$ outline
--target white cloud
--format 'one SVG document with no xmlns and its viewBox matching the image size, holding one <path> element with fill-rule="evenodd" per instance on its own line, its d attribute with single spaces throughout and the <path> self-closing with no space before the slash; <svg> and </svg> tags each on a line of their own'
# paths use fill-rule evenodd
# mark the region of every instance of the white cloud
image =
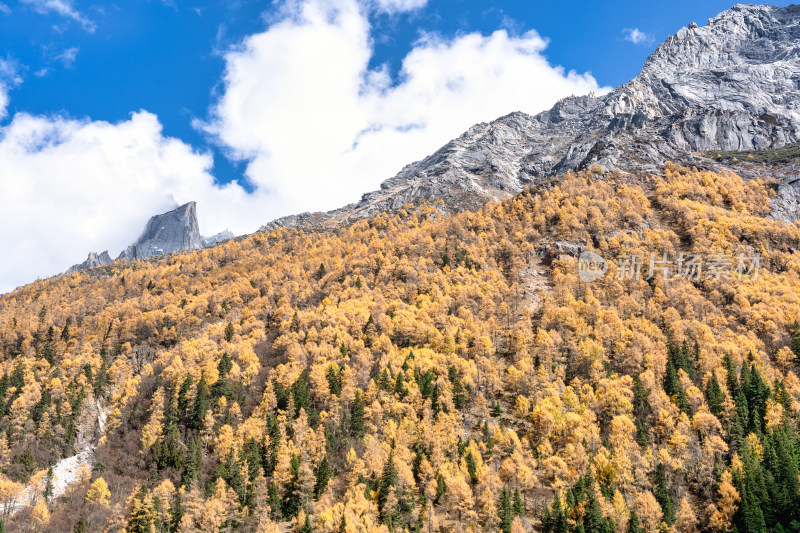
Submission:
<svg viewBox="0 0 800 533">
<path fill-rule="evenodd" d="M 503 29 L 490 35 L 466 34 L 450 39 L 427 35 L 415 43 L 395 81 L 385 69 L 369 70 L 373 42 L 367 12 L 375 6 L 350 0 L 289 0 L 283 7 L 281 18 L 225 55 L 226 69 L 220 96 L 203 126 L 233 157 L 247 160 L 246 174 L 256 191 L 248 195 L 236 182 L 220 187 L 214 184 L 211 157 L 176 139 L 164 137 L 157 117 L 142 110 L 119 123 L 17 114 L 6 126 L 0 126 L 0 227 L 4 228 L 3 253 L 14 261 L 0 261 L 0 293 L 41 276 L 53 275 L 84 259 L 87 252 L 108 249 L 114 256 L 137 238 L 148 218 L 183 202 L 197 200 L 200 229 L 207 236 L 227 228 L 241 235 L 277 217 L 306 210 L 329 209 L 354 201 L 410 162 L 422 158 L 475 123 L 490 120 L 515 110 L 537 113 L 564 96 L 598 90 L 595 79 L 550 65 L 542 53 L 548 43 L 534 32 L 513 36 Z M 5 109 L 9 84 L 0 82 L 0 111 Z"/>
<path fill-rule="evenodd" d="M 427 4 L 427 0 L 376 0 L 376 7 L 381 11 L 392 14 L 397 13 L 411 11 L 419 9 L 423 7 Z"/>
<path fill-rule="evenodd" d="M 0 13 L 7 15 L 11 14 L 11 10 L 8 5 L 4 4 L 5 3 L 0 2 Z"/>
<path fill-rule="evenodd" d="M 214 185 L 210 170 L 212 162 L 210 155 L 196 152 L 179 140 L 163 137 L 157 117 L 146 112 L 137 112 L 128 120 L 116 124 L 17 114 L 9 125 L 0 129 L 0 158 L 3 170 L 0 174 L 0 225 L 3 229 L 3 256 L 9 260 L 0 262 L 0 293 L 31 281 L 36 277 L 55 274 L 84 259 L 88 252 L 108 249 L 114 256 L 137 238 L 149 217 L 187 201 L 197 200 L 201 232 L 212 234 L 230 225 L 232 230 L 242 232 L 255 227 L 265 219 L 251 198 L 235 183 L 220 188 Z"/>
<path fill-rule="evenodd" d="M 577 74 L 549 64 L 542 53 L 548 43 L 533 31 L 515 37 L 502 29 L 488 36 L 472 33 L 449 39 L 428 36 L 418 41 L 403 61 L 399 81 L 393 82 L 386 71 L 367 69 L 372 52 L 370 26 L 362 6 L 351 0 L 307 0 L 294 3 L 286 17 L 227 53 L 223 92 L 205 128 L 237 157 L 248 161 L 247 176 L 260 191 L 266 191 L 267 219 L 303 210 L 331 209 L 358 199 L 361 193 L 373 189 L 408 163 L 422 158 L 475 123 L 490 120 L 516 110 L 533 113 L 546 109 L 563 96 L 601 90 L 590 74 Z"/>
<path fill-rule="evenodd" d="M 61 62 L 66 68 L 71 68 L 76 59 L 77 55 L 80 49 L 76 47 L 72 47 L 66 49 L 61 53 L 56 56 L 55 55 L 55 59 Z"/>
<path fill-rule="evenodd" d="M 22 82 L 21 78 L 17 72 L 17 66 L 16 62 L 10 59 L 6 59 L 0 58 L 0 120 L 4 119 L 7 115 L 7 107 L 9 103 L 9 98 L 8 91 Z"/>
<path fill-rule="evenodd" d="M 7 114 L 7 107 L 9 103 L 9 98 L 7 93 L 7 89 L 0 83 L 0 119 L 6 118 Z"/>
<path fill-rule="evenodd" d="M 81 24 L 86 31 L 90 32 L 94 32 L 96 28 L 95 23 L 83 15 L 74 8 L 72 0 L 22 0 L 22 2 L 28 5 L 37 12 L 41 14 L 45 14 L 54 13 L 63 17 L 71 19 Z"/>
<path fill-rule="evenodd" d="M 642 31 L 637 28 L 624 28 L 623 32 L 625 36 L 624 39 L 636 45 L 646 45 L 650 44 L 654 41 L 654 37 Z"/>
</svg>

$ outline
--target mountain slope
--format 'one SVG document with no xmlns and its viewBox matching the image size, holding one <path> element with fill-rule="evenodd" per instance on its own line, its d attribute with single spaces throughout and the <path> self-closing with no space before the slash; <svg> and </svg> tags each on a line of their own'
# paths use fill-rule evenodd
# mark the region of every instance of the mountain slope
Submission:
<svg viewBox="0 0 800 533">
<path fill-rule="evenodd" d="M 769 219 L 770 189 L 765 182 L 669 165 L 640 186 L 594 168 L 470 212 L 442 215 L 432 207 L 377 215 L 336 231 L 277 230 L 151 261 L 114 263 L 103 270 L 40 281 L 0 298 L 0 509 L 31 501 L 24 488 L 46 479 L 46 469 L 80 450 L 80 427 L 95 428 L 97 405 L 108 405 L 108 421 L 94 453 L 94 470 L 78 477 L 64 496 L 6 516 L 6 531 L 70 532 L 82 519 L 88 531 L 290 531 L 308 525 L 315 532 L 385 532 L 407 529 L 444 533 L 461 529 L 480 531 L 540 530 L 551 520 L 568 520 L 577 529 L 625 533 L 635 516 L 644 531 L 695 531 L 701 519 L 714 531 L 746 530 L 751 516 L 760 516 L 766 532 L 800 519 L 798 489 L 800 373 L 800 226 Z M 563 242 L 589 247 L 609 261 L 608 273 L 590 284 L 581 280 L 576 258 L 561 254 Z M 680 255 L 702 258 L 698 275 L 676 270 Z M 624 256 L 645 258 L 640 277 L 624 266 Z M 738 256 L 750 265 L 761 250 L 760 270 L 737 271 Z M 659 258 L 658 271 L 649 272 L 649 258 Z M 671 272 L 659 262 L 665 255 L 673 260 Z"/>
<path fill-rule="evenodd" d="M 775 148 L 800 139 L 800 6 L 783 7 L 738 5 L 712 19 L 702 28 L 693 23 L 671 36 L 655 50 L 635 78 L 604 96 L 569 97 L 559 102 L 551 109 L 534 116 L 519 112 L 475 126 L 428 157 L 403 168 L 397 175 L 383 183 L 380 190 L 365 194 L 359 202 L 331 212 L 286 217 L 268 224 L 266 228 L 289 225 L 332 226 L 411 203 L 441 200 L 447 210 L 473 209 L 483 201 L 504 198 L 519 191 L 526 185 L 597 164 L 607 170 L 615 169 L 633 174 L 657 172 L 667 160 L 719 170 L 727 167 L 700 153 L 712 150 L 746 150 Z M 784 191 L 790 218 L 796 217 L 794 187 Z M 736 169 L 746 177 L 766 174 L 763 164 Z"/>
</svg>

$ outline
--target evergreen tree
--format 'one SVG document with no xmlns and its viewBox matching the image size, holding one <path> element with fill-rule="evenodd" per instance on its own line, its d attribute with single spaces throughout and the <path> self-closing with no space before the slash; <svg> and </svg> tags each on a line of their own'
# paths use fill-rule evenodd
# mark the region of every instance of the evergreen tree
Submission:
<svg viewBox="0 0 800 533">
<path fill-rule="evenodd" d="M 669 492 L 667 485 L 667 480 L 665 467 L 662 462 L 657 464 L 655 471 L 655 489 L 654 494 L 663 511 L 663 520 L 668 525 L 672 525 L 676 519 L 673 503 L 673 499 Z"/>
<path fill-rule="evenodd" d="M 163 468 L 170 467 L 176 470 L 182 469 L 184 465 L 185 455 L 185 451 L 180 436 L 180 431 L 178 427 L 178 414 L 177 401 L 175 397 L 170 394 L 170 400 L 165 415 L 165 429 L 161 441 L 158 446 L 154 451 L 157 454 L 156 461 L 159 468 Z"/>
<path fill-rule="evenodd" d="M 378 488 L 377 500 L 379 515 L 381 522 L 386 523 L 388 517 L 392 516 L 394 510 L 385 508 L 386 503 L 391 490 L 396 485 L 398 473 L 393 458 L 393 451 L 391 451 L 383 468 Z"/>
<path fill-rule="evenodd" d="M 433 502 L 438 504 L 441 497 L 445 494 L 446 490 L 446 483 L 444 478 L 442 474 L 440 473 L 437 478 L 437 484 L 435 497 Z"/>
<path fill-rule="evenodd" d="M 175 498 L 174 502 L 170 509 L 170 532 L 174 533 L 178 531 L 181 521 L 185 512 L 182 501 L 182 493 L 178 491 Z"/>
<path fill-rule="evenodd" d="M 310 522 L 310 518 L 308 514 L 306 514 L 305 519 L 303 526 L 299 529 L 299 533 L 310 533 L 313 531 L 312 530 Z"/>
<path fill-rule="evenodd" d="M 514 517 L 512 503 L 510 494 L 506 486 L 503 486 L 497 505 L 497 515 L 500 530 L 504 533 L 511 533 L 511 525 Z"/>
<path fill-rule="evenodd" d="M 629 519 L 628 528 L 628 533 L 645 533 L 644 529 L 641 526 L 638 516 L 635 511 L 631 510 Z"/>
<path fill-rule="evenodd" d="M 310 389 L 310 373 L 307 367 L 301 373 L 297 380 L 293 384 L 290 390 L 291 392 L 294 404 L 294 418 L 298 417 L 301 409 L 305 410 L 310 420 L 313 418 L 312 411 Z"/>
<path fill-rule="evenodd" d="M 53 468 L 51 467 L 47 469 L 45 488 L 44 486 L 43 494 L 45 501 L 49 503 L 52 498 L 54 490 L 54 475 Z"/>
<path fill-rule="evenodd" d="M 790 346 L 797 359 L 798 363 L 800 363 L 800 325 L 797 321 L 792 324 L 790 328 L 791 342 Z"/>
<path fill-rule="evenodd" d="M 596 496 L 594 489 L 590 487 L 587 493 L 587 502 L 586 511 L 583 520 L 583 526 L 585 533 L 610 533 L 612 529 L 608 520 L 602 514 L 599 502 Z"/>
<path fill-rule="evenodd" d="M 724 396 L 718 381 L 714 372 L 712 372 L 712 375 L 707 384 L 705 394 L 706 399 L 711 413 L 718 417 L 722 414 L 722 406 L 724 402 Z"/>
<path fill-rule="evenodd" d="M 553 503 L 553 510 L 551 514 L 552 518 L 552 529 L 553 533 L 568 533 L 569 530 L 565 511 L 562 506 L 560 498 L 556 496 Z"/>
<path fill-rule="evenodd" d="M 178 395 L 177 404 L 179 415 L 184 424 L 187 424 L 187 418 L 189 406 L 189 402 L 188 395 L 193 383 L 192 377 L 188 374 L 180 386 Z"/>
<path fill-rule="evenodd" d="M 454 365 L 450 365 L 448 369 L 448 377 L 450 382 L 451 382 L 454 406 L 458 409 L 462 409 L 466 402 L 464 388 L 461 382 L 461 376 L 460 374 Z"/>
<path fill-rule="evenodd" d="M 360 390 L 356 390 L 354 402 L 351 407 L 350 416 L 350 435 L 357 439 L 363 438 L 364 434 L 364 405 Z"/>
<path fill-rule="evenodd" d="M 318 498 L 325 490 L 332 475 L 331 469 L 326 454 L 323 458 L 317 468 L 316 475 L 316 480 L 314 488 L 314 496 Z"/>
<path fill-rule="evenodd" d="M 396 378 L 394 388 L 394 392 L 402 399 L 407 395 L 408 391 L 404 385 L 405 377 L 404 372 L 398 372 Z"/>
<path fill-rule="evenodd" d="M 297 515 L 301 505 L 301 494 L 299 478 L 300 472 L 300 459 L 295 455 L 291 458 L 290 469 L 290 479 L 285 490 L 281 508 L 284 518 L 292 518 Z"/>
<path fill-rule="evenodd" d="M 341 393 L 341 369 L 338 373 L 333 365 L 329 365 L 326 371 L 326 378 L 328 382 L 329 386 L 329 390 L 332 395 L 337 396 Z"/>
<path fill-rule="evenodd" d="M 553 518 L 550 511 L 549 507 L 545 507 L 544 513 L 542 519 L 542 533 L 553 533 Z"/>
<path fill-rule="evenodd" d="M 204 377 L 201 378 L 197 385 L 195 392 L 195 398 L 192 406 L 192 410 L 189 427 L 196 430 L 200 431 L 204 429 L 205 415 L 210 406 L 210 402 L 208 393 L 208 389 Z"/>
<path fill-rule="evenodd" d="M 515 488 L 513 499 L 512 508 L 514 515 L 522 517 L 524 516 L 524 506 L 522 500 L 521 495 L 518 488 Z"/>
<path fill-rule="evenodd" d="M 267 432 L 269 443 L 263 450 L 262 465 L 266 476 L 271 476 L 277 465 L 279 446 L 282 438 L 280 428 L 275 415 L 270 415 L 267 420 Z"/>
<path fill-rule="evenodd" d="M 277 486 L 274 482 L 270 482 L 268 487 L 267 502 L 271 510 L 273 519 L 278 520 L 281 518 L 281 500 Z"/>
<path fill-rule="evenodd" d="M 477 467 L 474 459 L 471 452 L 468 452 L 465 459 L 470 482 L 473 485 L 477 484 L 478 480 L 477 473 Z"/>
</svg>

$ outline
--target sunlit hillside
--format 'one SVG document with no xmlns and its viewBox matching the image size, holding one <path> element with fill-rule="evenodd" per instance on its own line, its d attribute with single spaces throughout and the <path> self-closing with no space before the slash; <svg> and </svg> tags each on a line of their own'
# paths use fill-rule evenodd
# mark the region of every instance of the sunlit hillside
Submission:
<svg viewBox="0 0 800 533">
<path fill-rule="evenodd" d="M 0 501 L 5 531 L 214 532 L 498 531 L 511 532 L 800 531 L 798 412 L 800 408 L 800 227 L 768 219 L 773 184 L 668 165 L 662 176 L 634 181 L 593 170 L 537 187 L 473 213 L 443 215 L 432 205 L 369 218 L 331 232 L 279 231 L 260 233 L 197 252 L 110 266 L 34 283 L 0 298 L 0 472 Z M 608 260 L 608 273 L 594 282 L 581 281 L 576 255 L 585 247 Z M 79 454 L 71 469 L 61 460 Z"/>
</svg>

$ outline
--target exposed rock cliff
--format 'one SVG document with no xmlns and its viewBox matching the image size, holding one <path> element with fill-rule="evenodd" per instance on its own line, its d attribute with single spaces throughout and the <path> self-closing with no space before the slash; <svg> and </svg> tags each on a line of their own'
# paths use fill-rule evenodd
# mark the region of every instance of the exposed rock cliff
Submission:
<svg viewBox="0 0 800 533">
<path fill-rule="evenodd" d="M 137 241 L 121 253 L 118 259 L 143 259 L 153 256 L 186 250 L 199 249 L 203 246 L 196 215 L 196 202 L 189 202 L 169 212 L 154 216 L 148 221 L 144 231 Z"/>
<path fill-rule="evenodd" d="M 503 198 L 520 190 L 526 185 L 594 164 L 631 173 L 656 172 L 669 160 L 720 170 L 727 167 L 702 153 L 711 150 L 762 150 L 800 141 L 800 6 L 785 7 L 738 5 L 711 19 L 705 27 L 692 23 L 664 41 L 646 61 L 639 75 L 604 96 L 569 97 L 559 102 L 551 109 L 533 116 L 518 111 L 489 123 L 478 124 L 428 157 L 405 167 L 395 176 L 382 183 L 380 190 L 365 194 L 359 202 L 331 212 L 296 215 L 271 222 L 264 229 L 280 226 L 333 226 L 352 219 L 422 201 L 441 199 L 448 210 L 470 209 L 490 199 Z M 797 218 L 797 199 L 794 195 L 781 205 L 782 196 L 776 204 L 786 217 Z M 749 177 L 763 173 L 763 166 L 736 169 Z"/>
<path fill-rule="evenodd" d="M 89 253 L 87 258 L 84 262 L 72 266 L 65 272 L 68 274 L 110 264 L 113 261 L 106 250 L 99 254 L 92 252 Z"/>
</svg>

